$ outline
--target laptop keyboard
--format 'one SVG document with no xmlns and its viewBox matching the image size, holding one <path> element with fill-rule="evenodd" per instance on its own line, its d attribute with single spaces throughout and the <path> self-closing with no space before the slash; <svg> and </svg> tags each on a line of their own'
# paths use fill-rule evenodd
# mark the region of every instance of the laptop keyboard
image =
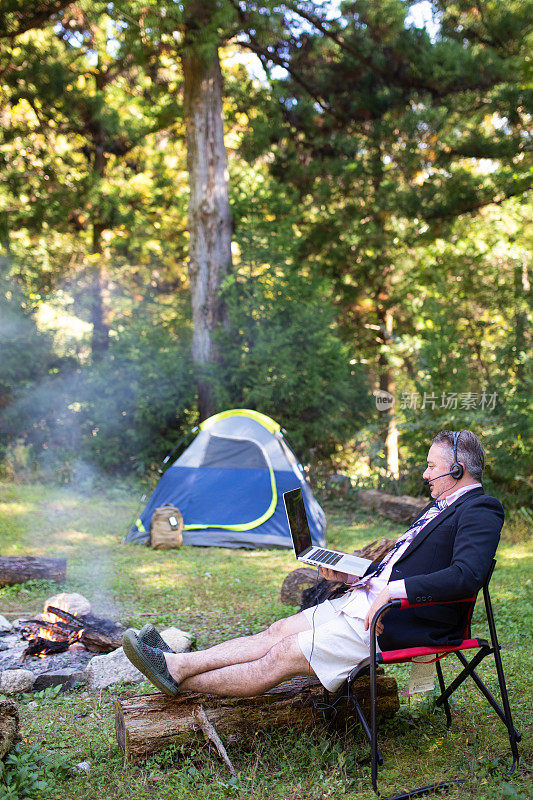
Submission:
<svg viewBox="0 0 533 800">
<path fill-rule="evenodd" d="M 343 556 L 343 554 L 336 553 L 320 549 L 317 549 L 308 556 L 314 560 L 320 561 L 325 564 L 335 565 Z"/>
</svg>

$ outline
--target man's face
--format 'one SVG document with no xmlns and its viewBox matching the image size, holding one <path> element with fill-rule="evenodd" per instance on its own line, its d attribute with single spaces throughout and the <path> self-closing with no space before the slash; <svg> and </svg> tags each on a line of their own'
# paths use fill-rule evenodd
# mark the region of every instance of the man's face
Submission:
<svg viewBox="0 0 533 800">
<path fill-rule="evenodd" d="M 444 474 L 450 471 L 452 460 L 449 448 L 441 444 L 432 444 L 429 450 L 427 458 L 427 467 L 423 474 L 423 478 L 430 481 L 431 496 L 434 498 L 440 497 L 456 485 L 457 481 L 450 476 Z M 437 476 L 445 475 L 445 477 L 437 477 Z"/>
</svg>

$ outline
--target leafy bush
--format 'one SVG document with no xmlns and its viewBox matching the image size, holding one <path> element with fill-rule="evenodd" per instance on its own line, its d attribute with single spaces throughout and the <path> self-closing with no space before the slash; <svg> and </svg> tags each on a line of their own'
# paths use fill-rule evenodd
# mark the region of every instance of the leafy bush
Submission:
<svg viewBox="0 0 533 800">
<path fill-rule="evenodd" d="M 6 260 L 0 258 L 0 351 L 2 355 L 0 359 L 0 411 L 10 405 L 18 393 L 42 379 L 55 364 L 57 360 L 52 351 L 52 340 L 50 336 L 39 331 L 34 320 L 32 307 L 15 281 L 10 278 Z M 0 427 L 0 450 L 4 452 L 8 443 L 8 437 L 4 430 Z"/>
<path fill-rule="evenodd" d="M 19 391 L 10 406 L 4 409 L 0 419 L 4 441 L 14 447 L 31 449 L 33 461 L 47 477 L 55 477 L 58 482 L 67 483 L 76 475 L 84 472 L 84 462 L 106 471 L 143 473 L 148 469 L 159 464 L 180 437 L 182 431 L 189 430 L 196 418 L 195 405 L 196 389 L 190 353 L 190 336 L 187 329 L 172 325 L 155 325 L 148 317 L 140 315 L 133 323 L 124 327 L 113 340 L 105 357 L 98 362 L 43 377 L 41 381 Z"/>
<path fill-rule="evenodd" d="M 328 300 L 314 293 L 308 283 L 297 276 L 274 274 L 270 271 L 251 281 L 228 279 L 224 294 L 229 320 L 228 330 L 220 333 L 218 343 L 221 354 L 211 376 L 219 407 L 244 407 L 256 409 L 271 416 L 286 429 L 298 452 L 306 457 L 327 458 L 333 453 L 338 443 L 353 435 L 366 421 L 371 409 L 371 398 L 363 368 L 351 361 L 347 348 L 337 334 Z"/>
<path fill-rule="evenodd" d="M 66 777 L 70 772 L 69 764 L 65 756 L 48 754 L 41 750 L 38 744 L 27 747 L 16 745 L 12 752 L 2 762 L 0 759 L 0 788 L 2 792 L 2 798 L 6 800 L 27 800 L 41 795 L 43 791 L 54 787 L 57 779 Z"/>
</svg>

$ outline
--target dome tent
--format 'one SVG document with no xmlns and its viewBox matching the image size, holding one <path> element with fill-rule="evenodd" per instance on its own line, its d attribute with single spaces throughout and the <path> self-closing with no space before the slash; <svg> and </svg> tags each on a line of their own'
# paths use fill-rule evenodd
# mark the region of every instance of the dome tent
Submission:
<svg viewBox="0 0 533 800">
<path fill-rule="evenodd" d="M 163 475 L 140 517 L 123 541 L 150 544 L 150 523 L 154 510 L 168 502 L 180 509 L 184 519 L 183 543 L 191 545 L 256 548 L 292 547 L 282 494 L 292 489 L 302 488 L 313 544 L 325 546 L 325 515 L 312 493 L 302 468 L 284 438 L 279 425 L 268 417 L 253 410 L 235 409 L 216 414 L 200 424 L 198 435 Z"/>
</svg>

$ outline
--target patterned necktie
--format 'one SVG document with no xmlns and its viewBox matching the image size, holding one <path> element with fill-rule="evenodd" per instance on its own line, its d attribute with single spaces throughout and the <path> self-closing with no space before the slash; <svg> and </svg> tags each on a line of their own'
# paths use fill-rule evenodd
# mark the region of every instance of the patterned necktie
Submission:
<svg viewBox="0 0 533 800">
<path fill-rule="evenodd" d="M 375 571 L 360 579 L 361 580 L 354 584 L 349 588 L 359 588 L 364 586 L 371 580 L 379 576 L 383 572 L 394 556 L 398 549 L 407 543 L 411 543 L 422 527 L 435 517 L 448 505 L 445 499 L 444 499 L 434 503 L 422 516 L 411 525 L 408 529 L 394 544 L 391 549 L 384 557 Z"/>
</svg>

